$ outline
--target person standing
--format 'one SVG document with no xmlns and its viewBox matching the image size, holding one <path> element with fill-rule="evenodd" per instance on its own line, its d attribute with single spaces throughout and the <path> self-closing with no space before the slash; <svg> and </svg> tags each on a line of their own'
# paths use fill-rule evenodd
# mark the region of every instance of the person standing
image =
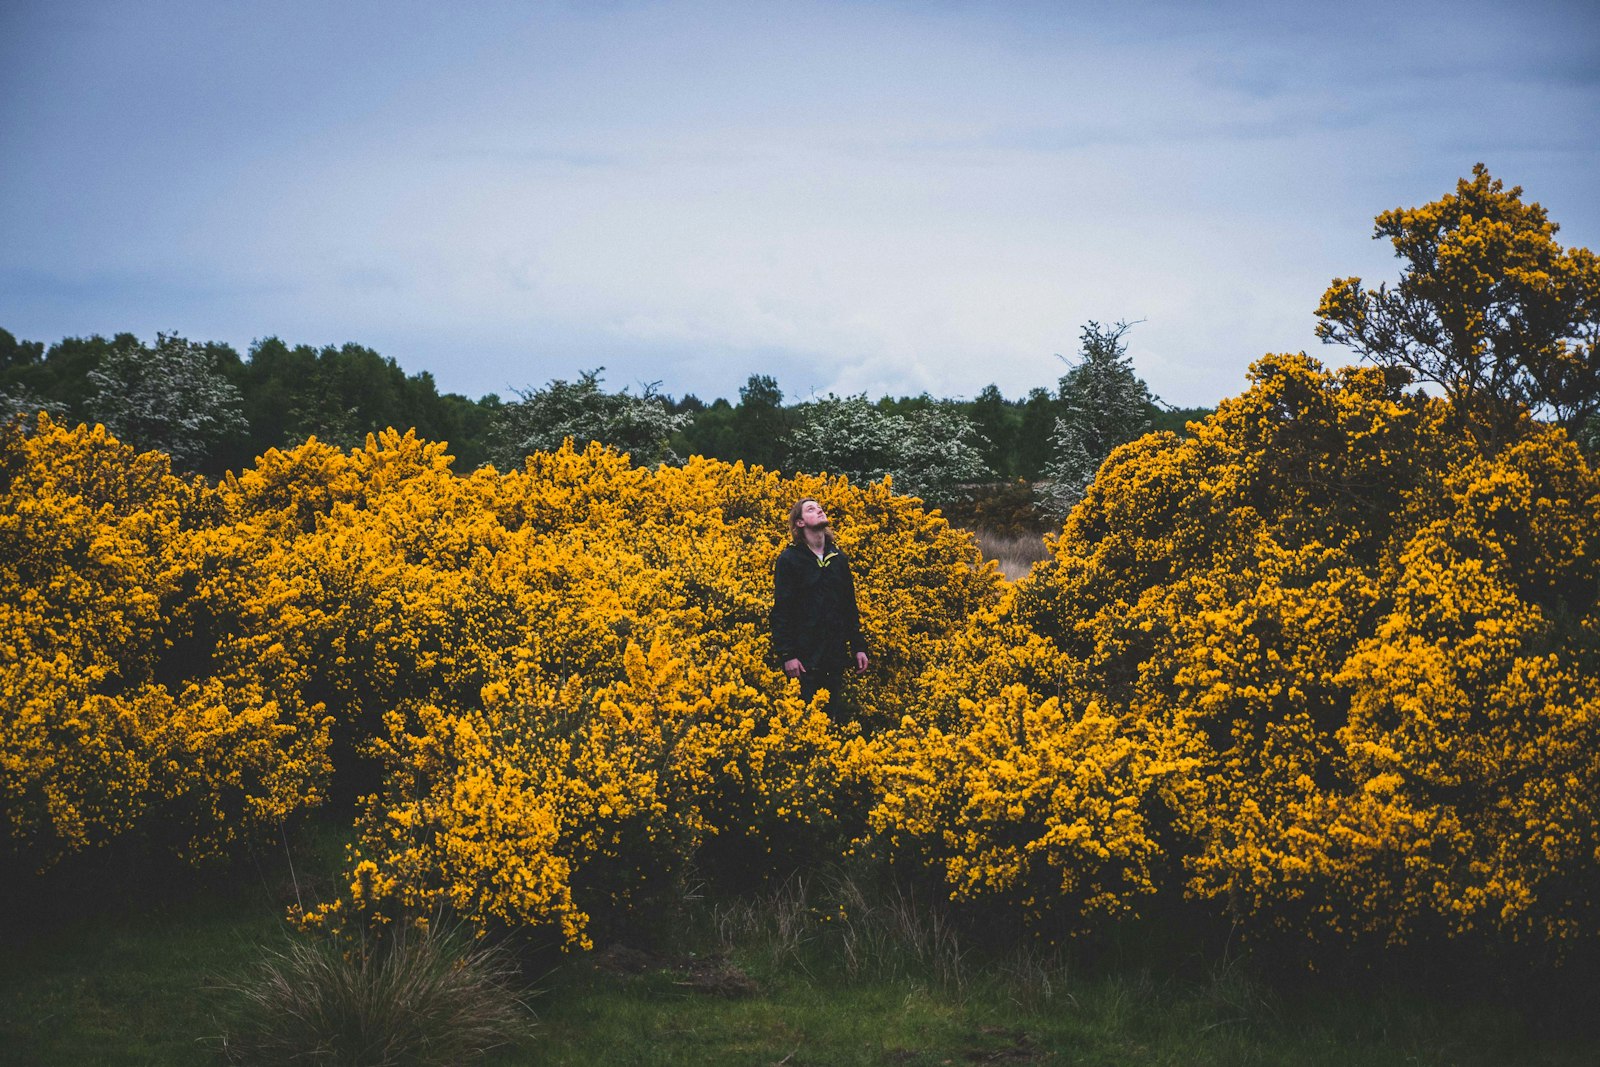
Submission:
<svg viewBox="0 0 1600 1067">
<path fill-rule="evenodd" d="M 849 667 L 864 673 L 869 665 L 849 562 L 832 538 L 827 515 L 816 499 L 807 498 L 797 501 L 790 510 L 790 542 L 781 552 L 774 566 L 774 600 L 770 617 L 773 650 L 787 677 L 799 679 L 802 698 L 809 702 L 820 688 L 829 691 L 829 711 L 842 706 L 839 695 L 844 672 Z"/>
</svg>

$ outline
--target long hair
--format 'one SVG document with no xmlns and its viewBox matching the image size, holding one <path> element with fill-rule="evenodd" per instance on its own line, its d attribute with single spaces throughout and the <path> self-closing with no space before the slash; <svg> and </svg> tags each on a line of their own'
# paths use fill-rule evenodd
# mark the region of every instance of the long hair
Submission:
<svg viewBox="0 0 1600 1067">
<path fill-rule="evenodd" d="M 820 508 L 820 503 L 813 498 L 800 498 L 792 505 L 789 515 L 789 531 L 791 542 L 797 545 L 804 546 L 805 542 L 800 526 L 803 508 L 806 503 L 817 503 Z M 832 546 L 834 542 L 831 530 L 825 530 L 825 538 L 828 545 Z"/>
</svg>

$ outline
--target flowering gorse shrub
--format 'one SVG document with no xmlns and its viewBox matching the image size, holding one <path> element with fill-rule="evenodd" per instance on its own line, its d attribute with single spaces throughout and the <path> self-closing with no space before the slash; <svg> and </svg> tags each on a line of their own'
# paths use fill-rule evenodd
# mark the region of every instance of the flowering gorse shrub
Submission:
<svg viewBox="0 0 1600 1067">
<path fill-rule="evenodd" d="M 225 854 L 235 842 L 318 802 L 326 781 L 328 728 L 319 708 L 301 697 L 304 672 L 279 641 L 220 639 L 214 631 L 197 637 L 188 598 L 208 581 L 207 562 L 226 551 L 209 525 L 217 503 L 203 482 L 175 478 L 162 454 L 133 452 L 98 428 L 69 430 L 41 414 L 35 431 L 24 435 L 14 423 L 0 444 L 0 649 L 0 801 L 0 837 L 15 859 L 40 867 L 131 833 L 195 859 Z"/>
<path fill-rule="evenodd" d="M 213 857 L 333 797 L 358 812 L 345 889 L 302 916 L 325 929 L 403 921 L 447 909 L 479 927 L 519 926 L 580 947 L 628 912 L 650 915 L 692 876 L 757 880 L 847 853 L 882 857 L 972 909 L 1066 932 L 1184 898 L 1255 931 L 1336 945 L 1459 938 L 1565 944 L 1595 936 L 1600 909 L 1600 477 L 1561 430 L 1528 420 L 1490 447 L 1445 403 L 1407 394 L 1381 369 L 1327 370 L 1304 356 L 1267 356 L 1252 369 L 1252 387 L 1182 437 L 1153 433 L 1115 449 L 1051 543 L 1052 556 L 1008 586 L 966 535 L 885 484 L 778 474 L 704 459 L 648 471 L 600 445 L 536 453 L 515 470 L 455 473 L 445 446 L 388 430 L 345 452 L 311 439 L 214 484 L 175 477 L 163 456 L 137 453 L 97 429 L 13 425 L 0 447 L 0 759 L 4 848 L 37 868 L 113 840 Z M 854 721 L 831 720 L 768 661 L 767 612 L 789 504 L 807 495 L 823 502 L 853 563 L 873 669 L 846 684 Z"/>
<path fill-rule="evenodd" d="M 1514 442 L 1488 454 L 1444 403 L 1401 393 L 1396 380 L 1373 368 L 1329 373 L 1303 355 L 1258 361 L 1251 389 L 1196 427 L 1190 438 L 1153 434 L 1116 450 L 1056 540 L 1054 558 L 1022 581 L 1000 610 L 974 615 L 971 634 L 949 644 L 953 657 L 923 683 L 930 718 L 970 717 L 963 700 L 1041 707 L 1051 698 L 1112 718 L 1118 744 L 1139 758 L 1102 759 L 1103 771 L 1137 812 L 1124 826 L 1150 826 L 1193 897 L 1216 902 L 1252 928 L 1323 939 L 1594 936 L 1600 869 L 1600 709 L 1595 682 L 1600 632 L 1600 480 L 1561 430 L 1525 421 Z M 1032 834 L 1037 820 L 1018 786 L 1012 832 Z M 1076 769 L 1065 763 L 1049 778 L 1056 791 L 1077 789 Z M 1083 831 L 1112 857 L 1118 826 Z M 967 856 L 948 868 L 957 890 L 966 891 Z M 1033 742 L 1028 755 L 1044 766 L 1046 746 Z"/>
<path fill-rule="evenodd" d="M 1151 747 L 1095 704 L 1071 709 L 1054 696 L 1041 698 L 1015 683 L 985 701 L 960 700 L 957 721 L 949 728 L 919 726 L 910 717 L 886 740 L 875 764 L 882 791 L 869 819 L 893 857 L 908 855 L 939 870 L 955 899 L 1005 902 L 1030 921 L 1051 917 L 1074 928 L 1087 918 L 1131 912 L 1140 898 L 1155 892 L 1162 851 L 1147 822 L 1146 796 L 1175 767 L 1157 760 Z"/>
<path fill-rule="evenodd" d="M 351 891 L 313 917 L 422 915 L 442 902 L 473 921 L 544 926 L 579 944 L 590 914 L 618 911 L 668 888 L 707 841 L 775 860 L 844 846 L 865 811 L 862 774 L 841 774 L 843 745 L 860 745 L 857 725 L 832 723 L 767 661 L 771 572 L 792 500 L 815 495 L 839 516 L 839 541 L 854 557 L 875 670 L 851 686 L 865 723 L 899 715 L 931 650 L 998 594 L 1000 580 L 969 538 L 889 489 L 703 461 L 648 472 L 600 445 L 533 455 L 519 470 L 456 475 L 443 445 L 388 431 L 347 452 L 310 440 L 213 485 L 173 477 L 163 456 L 137 453 L 96 429 L 67 430 L 44 417 L 35 433 L 13 430 L 5 443 L 3 664 L 6 846 L 38 863 L 137 832 L 192 856 L 219 852 L 332 796 L 359 803 L 361 835 L 351 861 Z"/>
<path fill-rule="evenodd" d="M 799 703 L 795 688 L 766 662 L 772 562 L 781 547 L 789 502 L 815 495 L 840 514 L 840 542 L 857 557 L 864 622 L 879 665 L 860 686 L 859 703 L 882 716 L 905 704 L 919 662 L 978 605 L 992 600 L 1000 583 L 969 539 L 882 486 L 852 487 L 840 480 L 792 479 L 706 460 L 649 472 L 600 447 L 535 455 L 518 472 L 433 479 L 422 447 L 412 477 L 349 508 L 299 540 L 291 570 L 342 573 L 352 559 L 370 560 L 361 579 L 340 582 L 339 602 L 376 605 L 370 620 L 353 613 L 331 640 L 346 660 L 359 648 L 362 668 L 338 684 L 347 690 L 348 721 L 369 723 L 370 736 L 354 744 L 382 764 L 384 785 L 369 806 L 354 862 L 372 866 L 351 894 L 367 909 L 396 913 L 423 908 L 442 898 L 473 920 L 549 926 L 580 943 L 588 916 L 662 891 L 708 838 L 738 835 L 750 850 L 793 849 L 795 839 L 835 823 L 838 751 L 852 733 Z M 474 529 L 473 542 L 444 553 L 417 517 L 438 513 L 452 532 Z M 389 438 L 373 447 L 407 450 L 407 439 Z"/>
</svg>

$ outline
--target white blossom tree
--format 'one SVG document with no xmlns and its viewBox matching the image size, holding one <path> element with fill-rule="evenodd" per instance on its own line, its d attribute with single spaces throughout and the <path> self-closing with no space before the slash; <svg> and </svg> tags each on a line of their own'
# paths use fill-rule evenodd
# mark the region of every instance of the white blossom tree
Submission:
<svg viewBox="0 0 1600 1067">
<path fill-rule="evenodd" d="M 643 386 L 640 395 L 630 394 L 627 389 L 608 394 L 601 386 L 603 367 L 580 372 L 577 381 L 553 380 L 538 390 L 517 390 L 518 400 L 504 404 L 497 413 L 493 434 L 492 457 L 503 470 L 519 466 L 528 454 L 555 451 L 570 437 L 580 450 L 594 440 L 629 454 L 634 462 L 643 465 L 681 462 L 670 446 L 670 438 L 687 424 L 691 417 L 688 413 L 673 414 L 654 382 Z"/>
<path fill-rule="evenodd" d="M 798 407 L 798 421 L 788 438 L 786 465 L 789 469 L 843 474 L 855 481 L 875 481 L 890 475 L 896 491 L 937 502 L 951 500 L 963 485 L 982 480 L 990 473 L 982 458 L 987 445 L 968 418 L 947 404 L 901 414 L 889 414 L 860 395 L 840 397 L 831 394 Z"/>
<path fill-rule="evenodd" d="M 0 385 L 0 424 L 16 418 L 31 426 L 35 417 L 42 411 L 60 419 L 65 415 L 66 407 L 64 403 L 44 396 L 22 384 Z"/>
<path fill-rule="evenodd" d="M 207 467 L 229 441 L 243 436 L 247 430 L 240 391 L 223 372 L 218 348 L 191 342 L 176 334 L 158 333 L 153 348 L 130 337 L 112 347 L 88 375 L 92 388 L 87 404 L 90 416 L 122 440 L 137 447 L 167 452 L 177 469 L 192 471 Z"/>
<path fill-rule="evenodd" d="M 984 457 L 992 446 L 978 431 L 972 420 L 950 405 L 942 404 L 901 416 L 906 428 L 898 440 L 895 486 L 902 492 L 936 502 L 950 502 L 965 486 L 991 478 L 992 472 Z"/>
</svg>

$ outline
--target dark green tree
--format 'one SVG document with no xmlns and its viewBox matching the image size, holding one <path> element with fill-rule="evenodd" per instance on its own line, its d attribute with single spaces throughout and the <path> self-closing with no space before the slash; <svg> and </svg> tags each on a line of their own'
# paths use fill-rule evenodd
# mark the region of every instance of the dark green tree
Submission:
<svg viewBox="0 0 1600 1067">
<path fill-rule="evenodd" d="M 85 420 L 92 417 L 88 400 L 95 390 L 88 377 L 115 347 L 139 346 L 139 339 L 130 333 L 120 333 L 110 340 L 99 335 L 66 338 L 50 346 L 41 360 L 29 360 L 14 365 L 13 374 L 5 375 L 0 389 L 15 388 L 32 398 L 45 400 L 49 410 L 72 420 Z"/>
<path fill-rule="evenodd" d="M 251 429 L 250 440 L 253 456 L 273 447 L 299 443 L 309 436 L 346 448 L 362 445 L 367 434 L 391 427 L 401 430 L 414 429 L 423 437 L 448 443 L 460 469 L 470 469 L 486 461 L 488 428 L 499 398 L 474 401 L 457 394 L 440 394 L 430 371 L 407 375 L 394 359 L 355 343 L 316 349 L 307 345 L 289 346 L 274 336 L 256 342 L 241 372 L 241 389 Z"/>
<path fill-rule="evenodd" d="M 1047 389 L 1036 387 L 1030 390 L 1022 406 L 1021 418 L 1016 437 L 1016 474 L 1029 481 L 1040 479 L 1051 456 L 1051 441 L 1058 413 L 1056 401 Z"/>
<path fill-rule="evenodd" d="M 782 405 L 783 393 L 774 377 L 766 375 L 751 375 L 739 391 L 740 401 L 734 412 L 734 443 L 737 459 L 772 470 L 778 470 L 783 460 L 786 439 L 791 421 Z"/>
<path fill-rule="evenodd" d="M 1216 409 L 1211 407 L 1159 407 L 1152 417 L 1149 428 L 1151 432 L 1170 431 L 1182 437 L 1188 436 L 1188 423 L 1199 423 L 1215 413 Z"/>
<path fill-rule="evenodd" d="M 291 347 L 275 336 L 253 343 L 243 370 L 240 386 L 244 410 L 249 426 L 249 444 L 252 456 L 262 454 L 271 448 L 301 443 L 310 432 L 302 423 L 299 412 L 308 405 L 304 396 L 316 381 L 317 353 L 313 347 L 306 345 Z"/>
<path fill-rule="evenodd" d="M 41 342 L 20 341 L 8 331 L 0 328 L 0 424 L 12 416 L 32 416 L 43 410 L 59 414 L 65 407 L 50 397 L 44 390 L 43 370 L 45 345 Z"/>
<path fill-rule="evenodd" d="M 736 426 L 736 408 L 725 399 L 717 398 L 713 402 L 690 414 L 690 420 L 680 432 L 681 444 L 673 446 L 682 455 L 695 455 L 732 462 L 748 458 L 741 453 Z"/>
<path fill-rule="evenodd" d="M 984 388 L 970 406 L 969 416 L 977 432 L 984 440 L 983 456 L 987 466 L 998 475 L 1011 474 L 1013 465 L 1012 455 L 1016 433 L 1011 408 L 1005 400 L 997 385 L 991 384 Z"/>
<path fill-rule="evenodd" d="M 0 327 L 0 381 L 7 381 L 14 375 L 36 368 L 42 364 L 45 347 L 42 342 L 20 341 L 10 332 Z"/>
</svg>

